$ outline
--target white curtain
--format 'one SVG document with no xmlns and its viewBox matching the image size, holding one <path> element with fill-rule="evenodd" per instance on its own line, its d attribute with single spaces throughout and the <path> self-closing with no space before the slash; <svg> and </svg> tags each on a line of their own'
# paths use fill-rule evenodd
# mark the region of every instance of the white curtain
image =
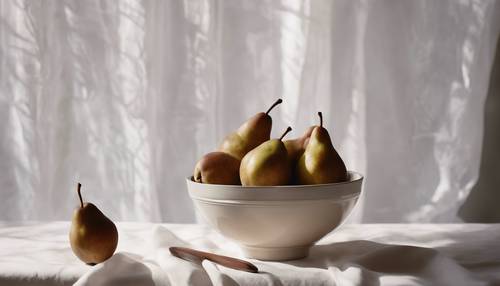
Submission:
<svg viewBox="0 0 500 286">
<path fill-rule="evenodd" d="M 298 136 L 309 126 L 317 122 L 316 111 L 322 111 L 336 146 L 349 168 L 365 174 L 364 197 L 353 220 L 368 222 L 425 222 L 457 221 L 456 212 L 478 177 L 482 138 L 483 110 L 498 31 L 499 3 L 485 0 L 411 1 L 272 1 L 187 0 L 183 1 L 51 1 L 0 1 L 0 220 L 68 220 L 77 202 L 75 183 L 81 181 L 84 199 L 93 202 L 114 220 L 193 222 L 195 215 L 185 187 L 185 178 L 190 174 L 198 158 L 217 147 L 225 134 L 235 129 L 250 116 L 265 109 L 278 97 L 285 102 L 273 111 L 273 136 L 280 134 L 288 124 L 295 128 L 290 137 Z"/>
</svg>

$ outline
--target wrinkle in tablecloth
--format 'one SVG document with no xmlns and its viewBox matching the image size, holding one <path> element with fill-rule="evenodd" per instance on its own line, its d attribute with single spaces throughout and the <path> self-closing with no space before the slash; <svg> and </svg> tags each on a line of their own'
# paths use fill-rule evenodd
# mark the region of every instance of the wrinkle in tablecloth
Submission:
<svg viewBox="0 0 500 286">
<path fill-rule="evenodd" d="M 384 244 L 366 240 L 339 242 L 314 246 L 309 256 L 305 259 L 285 262 L 267 262 L 253 261 L 262 271 L 256 274 L 232 270 L 205 260 L 201 265 L 179 259 L 169 254 L 168 247 L 173 246 L 194 247 L 187 242 L 179 238 L 166 228 L 159 226 L 153 229 L 150 237 L 146 239 L 151 247 L 148 253 L 143 256 L 124 253 L 117 253 L 109 260 L 97 266 L 81 278 L 76 285 L 221 285 L 227 286 L 242 285 L 291 285 L 300 281 L 300 285 L 472 285 L 487 285 L 453 260 L 434 249 L 408 245 Z M 132 284 L 124 284 L 125 281 Z"/>
</svg>

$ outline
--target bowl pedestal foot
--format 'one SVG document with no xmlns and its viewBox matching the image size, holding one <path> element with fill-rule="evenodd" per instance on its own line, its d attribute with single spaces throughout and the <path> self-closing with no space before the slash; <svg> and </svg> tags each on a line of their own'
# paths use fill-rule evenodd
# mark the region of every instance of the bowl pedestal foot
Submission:
<svg viewBox="0 0 500 286">
<path fill-rule="evenodd" d="M 279 261 L 294 260 L 303 258 L 308 256 L 309 251 L 311 244 L 306 246 L 280 247 L 263 247 L 245 246 L 241 246 L 242 251 L 247 258 L 249 258 L 267 261 Z"/>
</svg>

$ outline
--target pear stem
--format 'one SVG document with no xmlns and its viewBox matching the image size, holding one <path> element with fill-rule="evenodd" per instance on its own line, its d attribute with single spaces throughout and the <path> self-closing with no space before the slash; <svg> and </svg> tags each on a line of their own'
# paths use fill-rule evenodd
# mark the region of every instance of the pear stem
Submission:
<svg viewBox="0 0 500 286">
<path fill-rule="evenodd" d="M 292 128 L 290 126 L 288 127 L 287 128 L 283 134 L 279 139 L 281 141 L 284 137 L 284 136 L 290 132 L 291 130 L 292 132 Z"/>
<path fill-rule="evenodd" d="M 282 99 L 278 99 L 266 112 L 265 114 L 268 115 L 271 110 L 276 106 L 282 103 Z"/>
<path fill-rule="evenodd" d="M 323 127 L 323 121 L 322 112 L 318 112 L 318 115 L 320 119 L 320 127 Z"/>
<path fill-rule="evenodd" d="M 77 191 L 81 205 L 81 208 L 83 208 L 83 201 L 81 193 L 81 185 L 79 182 L 77 186 Z"/>
</svg>

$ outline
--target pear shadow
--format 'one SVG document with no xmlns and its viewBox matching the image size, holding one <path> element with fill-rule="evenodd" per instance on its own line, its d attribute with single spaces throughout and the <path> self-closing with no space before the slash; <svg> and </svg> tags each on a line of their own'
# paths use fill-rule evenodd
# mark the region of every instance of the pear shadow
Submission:
<svg viewBox="0 0 500 286">
<path fill-rule="evenodd" d="M 138 285 L 153 286 L 155 285 L 152 273 L 150 269 L 140 261 L 140 257 L 134 254 L 125 252 L 114 253 L 114 255 L 104 262 L 95 266 L 86 274 L 80 278 L 79 283 L 82 279 L 86 284 L 93 285 Z"/>
</svg>

